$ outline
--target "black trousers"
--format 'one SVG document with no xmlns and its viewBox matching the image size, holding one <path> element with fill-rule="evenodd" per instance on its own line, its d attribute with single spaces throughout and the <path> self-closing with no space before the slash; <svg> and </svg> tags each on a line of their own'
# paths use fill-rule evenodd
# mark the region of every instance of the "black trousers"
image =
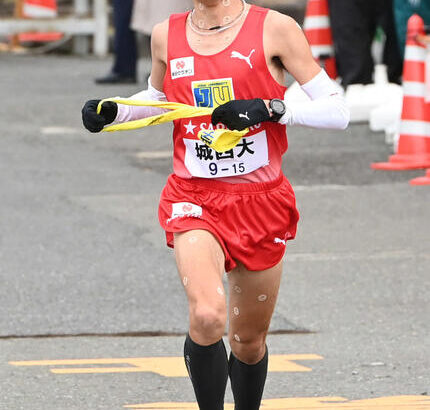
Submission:
<svg viewBox="0 0 430 410">
<path fill-rule="evenodd" d="M 399 83 L 402 75 L 402 58 L 398 44 L 394 20 L 392 0 L 329 0 L 330 16 L 338 71 L 344 87 L 354 83 L 367 84 L 372 82 L 374 63 L 371 52 L 371 47 L 377 26 L 381 26 L 386 34 L 386 41 L 383 54 L 383 63 L 387 65 L 389 81 Z"/>
<path fill-rule="evenodd" d="M 131 18 L 133 6 L 133 0 L 113 0 L 113 16 L 115 32 L 114 37 L 114 63 L 112 71 L 115 73 L 125 76 L 135 76 L 137 67 L 137 44 L 136 33 L 130 29 Z"/>
</svg>

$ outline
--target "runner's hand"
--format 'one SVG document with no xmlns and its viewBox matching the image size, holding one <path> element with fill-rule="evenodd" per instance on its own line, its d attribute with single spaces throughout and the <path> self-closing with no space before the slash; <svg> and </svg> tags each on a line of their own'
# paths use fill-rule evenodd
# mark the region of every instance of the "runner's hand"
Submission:
<svg viewBox="0 0 430 410">
<path fill-rule="evenodd" d="M 217 107 L 212 114 L 212 124 L 215 125 L 221 123 L 231 130 L 236 130 L 240 131 L 253 125 L 266 121 L 270 121 L 270 114 L 266 105 L 262 99 L 252 99 L 248 100 L 233 100 Z"/>
<path fill-rule="evenodd" d="M 101 131 L 105 125 L 112 123 L 115 119 L 117 115 L 118 108 L 116 103 L 110 101 L 103 103 L 102 108 L 100 114 L 97 114 L 97 109 L 98 105 L 101 100 L 88 100 L 82 109 L 82 118 L 83 124 L 87 130 L 93 133 L 96 133 Z"/>
</svg>

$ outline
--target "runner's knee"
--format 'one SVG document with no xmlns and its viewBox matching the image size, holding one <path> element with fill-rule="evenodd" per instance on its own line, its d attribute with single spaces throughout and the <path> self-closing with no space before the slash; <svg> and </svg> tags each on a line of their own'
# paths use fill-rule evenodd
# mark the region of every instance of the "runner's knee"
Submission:
<svg viewBox="0 0 430 410">
<path fill-rule="evenodd" d="M 253 364 L 257 363 L 261 360 L 265 353 L 266 347 L 266 334 L 264 333 L 256 335 L 249 337 L 241 337 L 239 333 L 234 333 L 229 335 L 229 340 L 231 349 L 235 357 L 241 361 L 247 364 Z"/>
<path fill-rule="evenodd" d="M 198 305 L 190 308 L 190 333 L 197 335 L 200 340 L 203 339 L 208 342 L 215 342 L 222 338 L 225 330 L 226 322 L 226 309 L 224 305 L 220 304 L 217 306 L 210 306 Z"/>
</svg>

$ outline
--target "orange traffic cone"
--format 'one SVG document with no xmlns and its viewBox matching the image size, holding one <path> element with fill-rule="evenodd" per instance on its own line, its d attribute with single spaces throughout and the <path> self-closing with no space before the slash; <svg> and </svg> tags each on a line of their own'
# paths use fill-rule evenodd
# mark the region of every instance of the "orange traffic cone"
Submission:
<svg viewBox="0 0 430 410">
<path fill-rule="evenodd" d="M 425 98 L 426 94 L 425 75 L 426 47 L 417 41 L 417 35 L 424 35 L 424 23 L 422 18 L 415 14 L 411 16 L 408 22 L 408 28 L 403 77 L 403 104 L 397 153 L 389 158 L 388 162 L 378 163 L 372 163 L 371 168 L 379 170 L 403 170 L 425 168 L 430 167 L 430 103 L 426 103 Z"/>
<path fill-rule="evenodd" d="M 308 0 L 304 22 L 304 33 L 310 45 L 313 56 L 325 69 L 330 77 L 333 79 L 337 79 L 337 73 L 333 42 L 329 15 L 328 0 Z"/>
<path fill-rule="evenodd" d="M 411 180 L 410 179 L 410 184 L 413 185 L 430 185 L 430 169 L 427 169 L 426 174 L 425 176 L 416 178 Z"/>
<path fill-rule="evenodd" d="M 23 18 L 53 18 L 57 17 L 57 0 L 23 0 L 22 8 Z M 41 33 L 39 32 L 33 32 L 29 33 L 23 33 L 19 34 L 19 42 L 43 42 L 56 41 L 62 38 L 62 33 L 54 32 Z"/>
</svg>

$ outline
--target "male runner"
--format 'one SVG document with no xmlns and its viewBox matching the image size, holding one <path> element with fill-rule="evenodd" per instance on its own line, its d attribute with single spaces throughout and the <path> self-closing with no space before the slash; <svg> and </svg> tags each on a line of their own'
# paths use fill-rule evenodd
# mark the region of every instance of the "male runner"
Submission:
<svg viewBox="0 0 430 410">
<path fill-rule="evenodd" d="M 315 62 L 301 29 L 291 18 L 274 11 L 246 4 L 244 0 L 194 0 L 194 9 L 189 13 L 174 15 L 154 28 L 152 38 L 152 70 L 147 90 L 135 95 L 133 99 L 174 101 L 202 107 L 216 107 L 212 116 L 176 120 L 174 131 L 174 170 L 162 192 L 159 209 L 159 221 L 166 232 L 167 244 L 175 249 L 177 267 L 189 302 L 189 333 L 185 342 L 184 355 L 199 407 L 203 410 L 222 410 L 227 380 L 230 375 L 236 410 L 254 410 L 259 409 L 267 372 L 268 360 L 266 336 L 276 301 L 282 273 L 282 262 L 287 240 L 294 239 L 298 217 L 293 189 L 281 171 L 282 154 L 288 149 L 285 125 L 301 124 L 314 127 L 345 129 L 349 120 L 349 113 L 344 101 L 327 75 Z M 99 100 L 87 101 L 83 109 L 83 122 L 91 132 L 97 132 L 110 122 L 123 122 L 157 114 L 157 108 L 123 106 L 110 102 L 104 104 L 101 114 L 97 115 L 95 109 Z M 215 128 L 250 129 L 249 133 L 230 151 L 218 153 L 197 139 L 197 131 Z M 284 100 L 284 79 L 286 70 L 294 76 L 311 100 L 300 104 L 291 104 Z M 231 352 L 229 360 L 222 337 L 225 331 L 227 315 L 229 319 L 228 335 Z M 224 271 L 228 272 L 229 294 L 227 305 L 222 279 Z"/>
</svg>

